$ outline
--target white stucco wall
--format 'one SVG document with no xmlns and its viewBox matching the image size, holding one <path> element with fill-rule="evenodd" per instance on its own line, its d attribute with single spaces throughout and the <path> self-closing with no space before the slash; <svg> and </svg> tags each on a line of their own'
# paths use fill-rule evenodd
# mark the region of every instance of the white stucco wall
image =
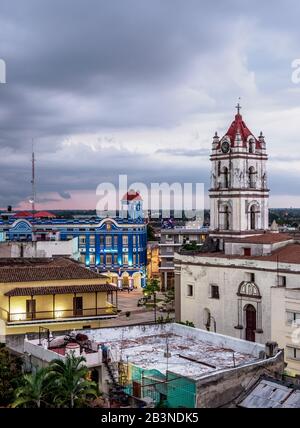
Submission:
<svg viewBox="0 0 300 428">
<path fill-rule="evenodd" d="M 249 280 L 248 273 L 255 273 L 255 283 L 259 289 L 261 296 L 262 334 L 256 333 L 256 342 L 264 343 L 277 337 L 272 337 L 271 320 L 271 297 L 272 287 L 276 286 L 278 277 L 277 266 L 276 262 L 216 257 L 210 257 L 175 255 L 175 268 L 180 271 L 180 299 L 181 321 L 191 321 L 199 328 L 205 328 L 204 321 L 204 310 L 208 309 L 215 320 L 217 332 L 239 338 L 245 339 L 245 327 L 244 310 L 240 322 L 244 328 L 240 330 L 234 328 L 238 323 L 238 288 L 243 281 Z M 284 274 L 287 278 L 287 286 L 291 288 L 297 286 L 300 277 L 297 273 L 300 269 L 299 265 L 281 264 L 279 268 L 290 270 Z M 220 299 L 211 299 L 210 294 L 210 285 L 215 285 L 219 286 Z M 256 307 L 257 300 L 249 297 L 243 297 L 242 309 L 249 303 Z M 189 297 L 187 291 L 187 285 L 194 285 L 194 295 Z M 274 320 L 277 311 L 275 302 L 274 307 Z"/>
<path fill-rule="evenodd" d="M 0 257 L 21 257 L 21 247 L 23 247 L 23 257 L 29 257 L 27 258 L 36 257 L 43 257 L 47 258 L 55 256 L 64 256 L 71 257 L 75 259 L 79 259 L 78 238 L 76 238 L 66 241 L 44 241 L 26 242 L 22 243 L 16 242 L 0 243 Z"/>
<path fill-rule="evenodd" d="M 272 288 L 271 315 L 272 322 L 271 329 L 272 338 L 279 344 L 280 348 L 285 349 L 285 360 L 288 365 L 287 370 L 291 375 L 300 374 L 300 359 L 297 360 L 290 357 L 289 347 L 300 349 L 300 324 L 298 325 L 289 323 L 287 317 L 287 312 L 292 312 L 300 314 L 300 289 L 296 290 L 292 290 L 287 288 Z"/>
</svg>

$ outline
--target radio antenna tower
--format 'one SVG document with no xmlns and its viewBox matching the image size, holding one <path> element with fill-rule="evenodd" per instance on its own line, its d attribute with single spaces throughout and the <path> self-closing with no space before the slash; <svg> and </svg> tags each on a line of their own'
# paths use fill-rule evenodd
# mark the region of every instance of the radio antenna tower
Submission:
<svg viewBox="0 0 300 428">
<path fill-rule="evenodd" d="M 32 140 L 32 177 L 31 181 L 32 187 L 32 196 L 31 200 L 32 212 L 32 217 L 34 217 L 35 209 L 36 194 L 35 183 L 35 161 L 34 144 L 34 140 Z"/>
</svg>

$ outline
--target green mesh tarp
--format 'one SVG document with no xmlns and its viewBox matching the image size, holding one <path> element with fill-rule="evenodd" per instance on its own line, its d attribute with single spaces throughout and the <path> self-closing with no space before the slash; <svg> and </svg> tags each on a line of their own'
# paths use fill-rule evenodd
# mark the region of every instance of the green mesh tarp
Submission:
<svg viewBox="0 0 300 428">
<path fill-rule="evenodd" d="M 152 399 L 155 405 L 161 404 L 163 402 L 166 407 L 173 408 L 194 408 L 196 399 L 196 385 L 193 380 L 180 376 L 169 371 L 166 376 L 157 370 L 147 370 L 130 364 L 128 368 L 129 377 L 126 392 L 131 395 L 134 395 L 134 389 L 133 384 L 140 384 L 141 398 L 148 397 Z"/>
<path fill-rule="evenodd" d="M 167 399 L 168 403 L 168 407 L 173 408 L 195 408 L 196 404 L 196 384 L 193 380 L 183 377 L 179 376 L 176 374 L 168 372 L 168 380 L 167 384 L 168 386 Z"/>
</svg>

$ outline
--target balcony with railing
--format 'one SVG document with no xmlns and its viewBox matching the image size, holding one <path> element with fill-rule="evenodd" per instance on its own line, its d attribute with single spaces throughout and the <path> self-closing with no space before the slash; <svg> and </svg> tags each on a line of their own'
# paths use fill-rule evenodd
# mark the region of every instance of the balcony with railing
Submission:
<svg viewBox="0 0 300 428">
<path fill-rule="evenodd" d="M 64 322 L 76 320 L 84 320 L 116 317 L 118 313 L 118 307 L 117 287 L 112 284 L 89 284 L 91 285 L 75 286 L 37 287 L 23 288 L 16 288 L 4 293 L 8 300 L 4 307 L 0 308 L 0 317 L 9 325 L 38 323 L 42 321 L 55 322 Z"/>
<path fill-rule="evenodd" d="M 36 322 L 43 321 L 47 320 L 57 322 L 65 320 L 71 320 L 112 317 L 117 316 L 117 306 L 110 306 L 108 307 L 90 308 L 79 310 L 68 309 L 66 310 L 39 311 L 17 312 L 9 312 L 1 308 L 2 317 L 8 324 L 12 324 L 28 322 Z"/>
</svg>

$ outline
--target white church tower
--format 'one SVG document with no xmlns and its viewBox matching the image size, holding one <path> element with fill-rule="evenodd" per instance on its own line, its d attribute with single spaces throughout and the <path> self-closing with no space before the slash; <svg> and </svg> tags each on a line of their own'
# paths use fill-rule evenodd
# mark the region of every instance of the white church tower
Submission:
<svg viewBox="0 0 300 428">
<path fill-rule="evenodd" d="M 266 152 L 266 146 L 263 134 L 256 138 L 246 125 L 240 113 L 241 108 L 238 103 L 235 118 L 225 136 L 220 139 L 216 133 L 213 139 L 213 143 L 211 159 L 212 164 L 210 198 L 210 236 L 219 238 L 248 236 L 262 233 L 269 228 L 268 208 L 269 192 L 267 181 L 266 162 L 268 158 Z"/>
</svg>

